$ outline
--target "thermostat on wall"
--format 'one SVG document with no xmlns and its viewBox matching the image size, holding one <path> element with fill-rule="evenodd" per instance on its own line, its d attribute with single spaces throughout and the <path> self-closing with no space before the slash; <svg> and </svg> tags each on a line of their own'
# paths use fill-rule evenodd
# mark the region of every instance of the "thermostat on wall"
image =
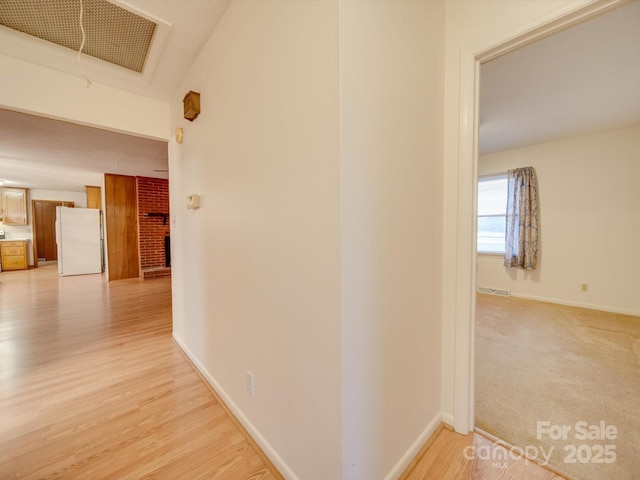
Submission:
<svg viewBox="0 0 640 480">
<path fill-rule="evenodd" d="M 188 196 L 187 197 L 187 209 L 196 209 L 200 207 L 200 195 L 198 194 L 192 194 Z"/>
</svg>

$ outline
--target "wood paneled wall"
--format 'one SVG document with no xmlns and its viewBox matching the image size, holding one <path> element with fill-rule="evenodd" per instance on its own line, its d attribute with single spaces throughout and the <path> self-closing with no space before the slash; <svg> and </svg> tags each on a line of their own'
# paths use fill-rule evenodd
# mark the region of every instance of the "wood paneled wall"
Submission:
<svg viewBox="0 0 640 480">
<path fill-rule="evenodd" d="M 32 221 L 33 235 L 34 265 L 38 267 L 38 259 L 43 258 L 48 261 L 57 260 L 57 245 L 55 225 L 56 219 L 56 206 L 74 207 L 74 202 L 42 200 L 32 200 Z"/>
<path fill-rule="evenodd" d="M 114 280 L 139 277 L 139 258 L 137 196 L 136 178 L 131 176 L 105 174 L 105 218 L 107 230 L 107 248 L 109 281 Z"/>
</svg>

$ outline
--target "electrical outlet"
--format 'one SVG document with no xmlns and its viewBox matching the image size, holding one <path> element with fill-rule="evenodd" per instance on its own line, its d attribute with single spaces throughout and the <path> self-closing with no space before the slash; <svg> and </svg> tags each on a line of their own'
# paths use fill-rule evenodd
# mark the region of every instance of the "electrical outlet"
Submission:
<svg viewBox="0 0 640 480">
<path fill-rule="evenodd" d="M 255 396 L 255 377 L 253 373 L 248 370 L 246 372 L 246 387 L 247 393 L 251 395 L 251 396 Z"/>
<path fill-rule="evenodd" d="M 580 291 L 583 292 L 588 292 L 589 288 L 589 285 L 586 283 L 582 283 L 581 286 Z"/>
</svg>

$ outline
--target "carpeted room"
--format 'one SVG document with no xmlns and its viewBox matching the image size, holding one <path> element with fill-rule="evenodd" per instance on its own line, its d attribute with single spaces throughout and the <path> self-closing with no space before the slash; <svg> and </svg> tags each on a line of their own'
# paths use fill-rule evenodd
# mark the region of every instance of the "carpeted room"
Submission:
<svg viewBox="0 0 640 480">
<path fill-rule="evenodd" d="M 505 176 L 508 170 L 531 166 L 537 174 L 539 210 L 538 262 L 535 269 L 505 268 L 503 254 L 479 253 L 477 257 L 477 285 L 481 290 L 510 296 L 477 294 L 475 331 L 475 410 L 477 427 L 535 455 L 552 448 L 550 466 L 568 477 L 583 480 L 636 479 L 640 470 L 640 293 L 640 213 L 640 191 L 636 186 L 640 173 L 640 96 L 621 92 L 636 73 L 639 54 L 625 53 L 621 45 L 640 41 L 640 4 L 635 2 L 593 20 L 601 35 L 591 38 L 588 34 L 590 21 L 558 34 L 562 40 L 552 48 L 544 46 L 545 39 L 482 65 L 480 99 L 481 117 L 478 173 L 480 180 Z M 594 120 L 608 115 L 607 106 L 597 105 L 601 100 L 613 106 L 618 96 L 632 121 L 589 130 L 557 132 L 548 138 L 518 145 L 515 133 L 524 127 L 539 133 L 557 124 L 560 117 Z M 584 76 L 598 64 L 598 80 L 611 80 L 618 74 L 617 86 L 597 89 L 594 75 Z M 496 122 L 499 106 L 514 108 L 510 121 Z M 519 96 L 536 91 L 542 95 L 527 109 Z M 566 98 L 580 98 L 583 104 L 565 105 Z M 572 80 L 564 70 L 567 66 L 578 74 Z M 554 105 L 551 96 L 564 92 Z M 490 145 L 491 138 L 498 138 L 500 145 Z M 628 35 L 621 44 L 616 35 Z"/>
<path fill-rule="evenodd" d="M 549 464 L 563 474 L 584 480 L 635 479 L 640 468 L 640 410 L 637 405 L 640 394 L 640 317 L 511 297 L 480 294 L 477 301 L 476 318 L 476 423 L 477 427 L 530 453 L 543 463 L 547 453 L 551 451 Z M 552 440 L 551 426 L 570 426 L 565 439 Z M 600 429 L 598 438 L 583 438 L 582 430 Z"/>
<path fill-rule="evenodd" d="M 633 188 L 633 180 L 640 177 L 640 127 L 636 126 L 490 154 L 481 157 L 478 170 L 490 173 L 511 168 L 510 161 L 535 165 L 539 190 L 539 258 L 535 269 L 506 268 L 502 256 L 478 254 L 477 285 L 484 290 L 509 292 L 509 297 L 486 294 L 477 295 L 475 349 L 476 423 L 478 427 L 514 445 L 553 448 L 550 465 L 562 473 L 582 480 L 635 479 L 640 468 L 640 315 L 640 286 L 637 274 L 640 263 L 640 254 L 636 247 L 640 242 L 640 190 Z M 585 441 L 575 435 L 578 421 L 600 428 L 602 422 L 617 429 L 617 435 Z M 568 435 L 553 443 L 549 435 L 538 431 L 538 422 L 571 427 Z"/>
</svg>

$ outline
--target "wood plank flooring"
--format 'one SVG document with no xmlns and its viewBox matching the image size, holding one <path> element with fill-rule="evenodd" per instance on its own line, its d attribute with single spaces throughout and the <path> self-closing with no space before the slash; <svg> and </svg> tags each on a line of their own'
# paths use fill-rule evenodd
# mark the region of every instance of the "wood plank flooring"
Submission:
<svg viewBox="0 0 640 480">
<path fill-rule="evenodd" d="M 564 478 L 540 466 L 517 455 L 517 451 L 496 444 L 487 438 L 477 433 L 464 436 L 454 432 L 449 428 L 445 427 L 436 432 L 435 436 L 423 455 L 419 458 L 415 467 L 402 476 L 400 480 L 558 480 Z"/>
<path fill-rule="evenodd" d="M 183 356 L 171 338 L 171 306 L 170 279 L 104 281 L 101 275 L 58 277 L 55 262 L 34 270 L 3 272 L 0 278 L 0 479 L 164 479 L 275 480 L 283 478 L 262 456 Z M 561 478 L 532 463 L 512 458 L 469 456 L 480 448 L 496 449 L 492 442 L 479 435 L 461 436 L 443 427 L 415 463 L 414 468 L 400 478 L 404 480 L 530 479 L 557 480 Z"/>
<path fill-rule="evenodd" d="M 0 479 L 141 479 L 193 479 L 274 480 L 282 476 L 272 471 L 183 356 L 171 338 L 171 308 L 170 279 L 128 280 L 106 283 L 100 275 L 58 277 L 56 264 L 28 271 L 2 272 L 0 279 Z"/>
</svg>

